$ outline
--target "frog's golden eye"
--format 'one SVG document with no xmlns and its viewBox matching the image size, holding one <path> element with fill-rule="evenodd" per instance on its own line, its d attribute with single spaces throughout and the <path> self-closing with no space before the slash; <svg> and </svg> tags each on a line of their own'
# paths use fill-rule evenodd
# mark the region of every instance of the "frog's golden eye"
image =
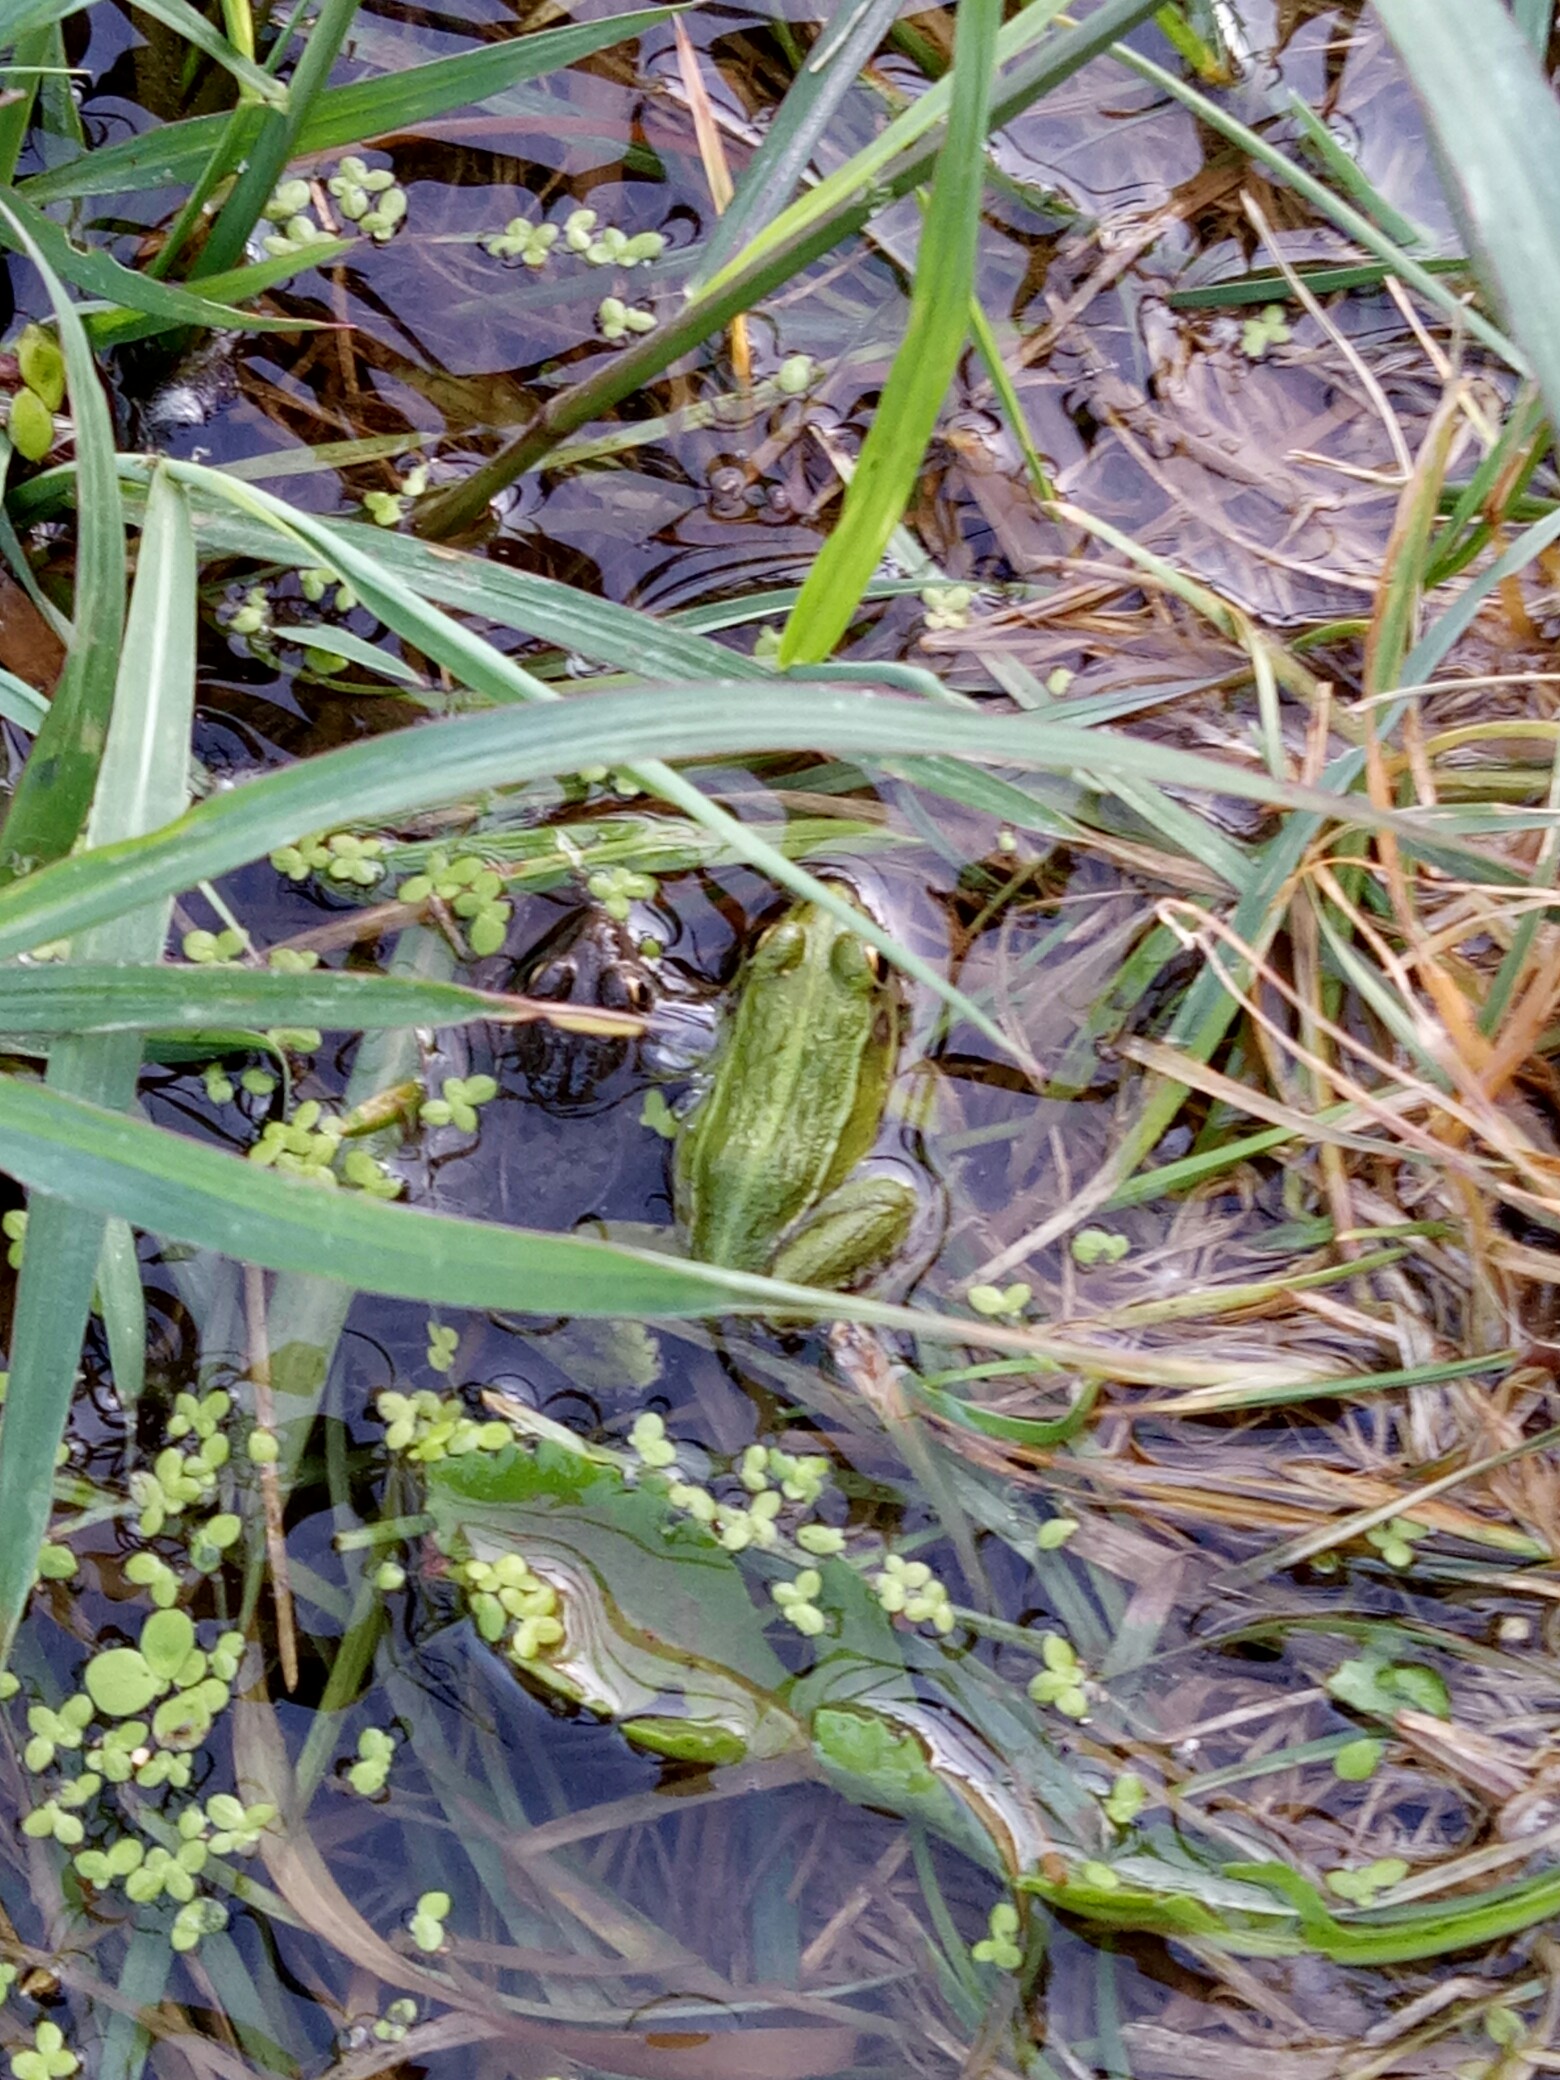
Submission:
<svg viewBox="0 0 1560 2080">
<path fill-rule="evenodd" d="M 623 1007 L 638 1013 L 647 1013 L 653 1006 L 653 993 L 646 977 L 631 971 L 622 976 L 622 992 L 625 1002 Z"/>
<path fill-rule="evenodd" d="M 781 974 L 797 966 L 804 956 L 807 942 L 805 929 L 795 918 L 785 917 L 769 928 L 759 940 L 752 956 L 752 969 L 755 974 Z"/>
<path fill-rule="evenodd" d="M 866 967 L 873 981 L 881 979 L 884 965 L 882 954 L 876 946 L 865 941 L 859 941 Z"/>
<path fill-rule="evenodd" d="M 563 956 L 546 963 L 535 972 L 529 983 L 529 994 L 549 1000 L 565 999 L 573 993 L 577 979 L 577 964 L 571 956 Z"/>
</svg>

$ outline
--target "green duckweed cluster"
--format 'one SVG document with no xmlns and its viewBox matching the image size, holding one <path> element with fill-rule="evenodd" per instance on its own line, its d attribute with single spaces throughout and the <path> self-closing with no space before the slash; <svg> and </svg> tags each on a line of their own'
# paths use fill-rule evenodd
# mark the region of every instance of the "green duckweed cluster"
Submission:
<svg viewBox="0 0 1560 2080">
<path fill-rule="evenodd" d="M 334 216 L 379 243 L 388 242 L 405 219 L 409 201 L 390 167 L 372 167 L 356 153 L 344 156 L 322 185 Z M 324 207 L 314 184 L 299 175 L 281 180 L 267 203 L 263 216 L 274 228 L 260 240 L 265 251 L 274 257 L 307 256 L 310 247 L 328 242 L 340 234 L 324 227 L 317 219 Z"/>
</svg>

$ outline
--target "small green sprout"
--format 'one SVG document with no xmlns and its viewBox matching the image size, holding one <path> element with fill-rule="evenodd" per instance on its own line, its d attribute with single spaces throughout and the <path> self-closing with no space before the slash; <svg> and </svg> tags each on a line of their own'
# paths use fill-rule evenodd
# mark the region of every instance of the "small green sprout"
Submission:
<svg viewBox="0 0 1560 2080">
<path fill-rule="evenodd" d="M 928 1623 L 939 1635 L 953 1631 L 956 1621 L 947 1590 L 924 1561 L 907 1561 L 898 1554 L 888 1553 L 880 1572 L 868 1579 L 882 1608 L 891 1616 L 902 1616 L 911 1624 Z"/>
<path fill-rule="evenodd" d="M 407 1579 L 406 1570 L 402 1563 L 394 1559 L 386 1558 L 375 1568 L 372 1578 L 375 1588 L 386 1594 L 394 1593 L 404 1588 Z"/>
<path fill-rule="evenodd" d="M 1036 1535 L 1037 1549 L 1046 1552 L 1060 1550 L 1081 1528 L 1078 1519 L 1062 1516 L 1057 1516 L 1049 1519 L 1038 1528 Z"/>
<path fill-rule="evenodd" d="M 691 1483 L 674 1482 L 666 1492 L 671 1506 L 686 1513 L 696 1522 L 708 1528 L 715 1524 L 717 1507 L 715 1498 L 708 1490 Z"/>
<path fill-rule="evenodd" d="M 393 1452 L 402 1453 L 414 1463 L 430 1463 L 476 1451 L 499 1451 L 512 1442 L 514 1436 L 508 1425 L 496 1419 L 482 1423 L 468 1414 L 458 1400 L 423 1389 L 410 1396 L 389 1389 L 376 1396 L 376 1410 L 387 1425 L 385 1444 Z"/>
<path fill-rule="evenodd" d="M 1405 1570 L 1412 1566 L 1414 1558 L 1413 1545 L 1431 1535 L 1430 1527 L 1409 1518 L 1393 1517 L 1386 1524 L 1374 1527 L 1366 1533 L 1367 1542 L 1377 1549 L 1386 1565 L 1398 1570 Z"/>
<path fill-rule="evenodd" d="M 1378 1892 L 1397 1886 L 1408 1874 L 1411 1866 L 1399 1857 L 1385 1857 L 1359 1869 L 1338 1868 L 1325 1873 L 1326 1886 L 1337 1896 L 1361 1907 L 1372 1907 Z"/>
<path fill-rule="evenodd" d="M 358 1737 L 356 1758 L 346 1771 L 346 1780 L 353 1790 L 364 1797 L 377 1798 L 385 1789 L 397 1742 L 397 1735 L 387 1730 L 367 1728 Z"/>
<path fill-rule="evenodd" d="M 291 177 L 279 183 L 265 207 L 263 214 L 268 221 L 281 223 L 309 208 L 311 201 L 310 182 L 300 177 Z"/>
<path fill-rule="evenodd" d="M 188 1901 L 180 1907 L 169 1932 L 169 1944 L 175 1952 L 186 1953 L 194 1950 L 204 1936 L 223 1932 L 228 1924 L 228 1910 L 219 1901 L 206 1897 Z"/>
<path fill-rule="evenodd" d="M 1016 1282 L 1002 1288 L 987 1284 L 978 1284 L 969 1288 L 966 1297 L 971 1307 L 976 1313 L 989 1318 L 1017 1315 L 1028 1305 L 1032 1297 L 1032 1288 L 1025 1282 Z"/>
<path fill-rule="evenodd" d="M 676 1446 L 667 1438 L 664 1419 L 655 1411 L 644 1411 L 636 1418 L 629 1435 L 630 1448 L 645 1466 L 653 1470 L 664 1471 L 674 1466 L 676 1458 Z"/>
<path fill-rule="evenodd" d="M 1092 1227 L 1081 1230 L 1072 1238 L 1071 1253 L 1075 1262 L 1082 1268 L 1092 1268 L 1099 1265 L 1110 1265 L 1120 1261 L 1128 1254 L 1131 1246 L 1128 1237 L 1109 1231 Z"/>
<path fill-rule="evenodd" d="M 12 1268 L 18 1268 L 22 1264 L 27 1223 L 27 1211 L 21 1208 L 13 1208 L 0 1217 L 0 1230 L 8 1240 L 7 1261 Z"/>
<path fill-rule="evenodd" d="M 489 234 L 480 241 L 491 257 L 506 261 L 518 261 L 534 269 L 542 267 L 560 236 L 559 226 L 549 223 L 534 224 L 522 216 L 516 216 L 508 221 L 501 232 Z"/>
<path fill-rule="evenodd" d="M 796 396 L 804 394 L 815 382 L 820 372 L 819 364 L 807 353 L 798 353 L 789 356 L 782 362 L 775 378 L 776 387 L 785 395 Z"/>
<path fill-rule="evenodd" d="M 771 1588 L 771 1597 L 791 1625 L 805 1637 L 816 1637 L 826 1629 L 826 1619 L 815 1602 L 822 1590 L 822 1577 L 816 1569 L 804 1569 L 792 1581 L 774 1583 Z"/>
<path fill-rule="evenodd" d="M 336 199 L 341 216 L 353 222 L 361 221 L 373 206 L 373 197 L 382 195 L 394 185 L 394 174 L 390 168 L 371 168 L 357 155 L 347 155 L 340 162 L 336 173 L 326 181 L 328 191 Z"/>
<path fill-rule="evenodd" d="M 424 871 L 404 879 L 397 892 L 399 900 L 418 904 L 432 897 L 447 904 L 467 925 L 468 942 L 474 956 L 485 957 L 501 950 L 513 908 L 503 895 L 503 880 L 479 855 L 468 854 L 452 859 L 436 852 Z"/>
<path fill-rule="evenodd" d="M 382 2017 L 373 2024 L 371 2034 L 377 2042 L 398 2043 L 404 2040 L 417 2017 L 416 2001 L 401 1996 L 388 2004 Z"/>
<path fill-rule="evenodd" d="M 1383 1758 L 1387 1744 L 1384 1740 L 1368 1737 L 1359 1737 L 1340 1748 L 1333 1758 L 1333 1770 L 1336 1777 L 1342 1782 L 1364 1782 L 1372 1776 Z"/>
<path fill-rule="evenodd" d="M 124 1835 L 113 1840 L 105 1850 L 84 1849 L 73 1857 L 74 1868 L 85 1881 L 101 1890 L 125 1879 L 141 1865 L 145 1856 L 145 1846 L 136 1836 Z"/>
<path fill-rule="evenodd" d="M 220 1063 L 210 1063 L 203 1072 L 203 1082 L 207 1097 L 215 1105 L 225 1105 L 233 1102 L 236 1095 L 236 1086 Z"/>
<path fill-rule="evenodd" d="M 80 2070 L 80 2059 L 66 2047 L 63 2031 L 53 2020 L 43 2020 L 36 2023 L 32 2048 L 10 2053 L 10 2069 L 16 2080 L 64 2080 Z"/>
<path fill-rule="evenodd" d="M 968 585 L 957 584 L 948 586 L 929 585 L 923 588 L 920 597 L 925 613 L 925 622 L 928 630 L 955 630 L 967 628 L 970 624 L 969 610 L 974 598 L 974 590 Z"/>
<path fill-rule="evenodd" d="M 464 1132 L 473 1133 L 479 1128 L 478 1108 L 497 1096 L 499 1086 L 493 1077 L 484 1074 L 466 1078 L 452 1077 L 443 1081 L 439 1098 L 426 1100 L 420 1107 L 419 1118 L 426 1127 L 453 1125 Z"/>
<path fill-rule="evenodd" d="M 426 1891 L 418 1898 L 415 1910 L 407 1924 L 412 1939 L 418 1948 L 426 1953 L 433 1953 L 443 1948 L 446 1939 L 443 1924 L 452 1909 L 451 1897 L 443 1891 Z"/>
<path fill-rule="evenodd" d="M 340 1179 L 343 1184 L 376 1199 L 389 1200 L 399 1197 L 404 1189 L 404 1181 L 395 1176 L 381 1160 L 363 1147 L 349 1147 L 342 1155 L 340 1163 Z"/>
<path fill-rule="evenodd" d="M 212 1853 L 221 1856 L 235 1854 L 247 1857 L 254 1853 L 264 1832 L 277 1819 L 278 1809 L 273 1803 L 262 1801 L 247 1806 L 231 1794 L 218 1792 L 206 1801 L 204 1821 L 212 1830 L 209 1843 Z"/>
<path fill-rule="evenodd" d="M 1485 2011 L 1482 2021 L 1485 2033 L 1490 2041 L 1503 2049 L 1512 2049 L 1525 2041 L 1528 2035 L 1528 2026 L 1517 2011 L 1505 2005 L 1495 2005 Z"/>
<path fill-rule="evenodd" d="M 1023 1952 L 1016 1940 L 1020 1926 L 1019 1911 L 1011 1902 L 1003 1901 L 993 1906 L 988 1917 L 989 1936 L 972 1945 L 971 1956 L 976 1962 L 993 1964 L 1000 1970 L 1017 1971 L 1023 1963 Z"/>
<path fill-rule="evenodd" d="M 199 965 L 232 963 L 248 948 L 248 934 L 230 926 L 217 933 L 198 928 L 185 933 L 181 942 L 181 949 L 186 960 Z"/>
<path fill-rule="evenodd" d="M 1116 1827 L 1127 1828 L 1134 1823 L 1147 1803 L 1147 1788 L 1142 1778 L 1134 1772 L 1127 1771 L 1118 1776 L 1103 1804 L 1106 1816 Z"/>
<path fill-rule="evenodd" d="M 330 241 L 331 234 L 322 228 L 307 211 L 301 210 L 279 224 L 275 231 L 264 236 L 261 242 L 265 251 L 274 257 L 306 254 L 310 247 Z"/>
<path fill-rule="evenodd" d="M 1264 359 L 1269 347 L 1288 343 L 1292 336 L 1283 305 L 1270 304 L 1263 307 L 1259 313 L 1244 322 L 1241 337 L 1241 351 L 1250 360 Z"/>
<path fill-rule="evenodd" d="M 1028 1696 L 1036 1704 L 1052 1707 L 1068 1718 L 1079 1720 L 1086 1718 L 1088 1710 L 1086 1688 L 1087 1672 L 1070 1643 L 1058 1633 L 1043 1634 L 1040 1644 L 1043 1669 L 1032 1678 L 1028 1686 Z"/>
<path fill-rule="evenodd" d="M 69 1581 L 78 1571 L 78 1560 L 69 1547 L 58 1542 L 46 1541 L 41 1548 L 38 1556 L 37 1571 L 38 1580 Z"/>
<path fill-rule="evenodd" d="M 57 1799 L 51 1798 L 42 1805 L 29 1811 L 21 1822 L 22 1832 L 31 1839 L 56 1839 L 63 1847 L 74 1848 L 81 1844 L 85 1835 L 84 1824 L 76 1814 L 64 1810 Z"/>
<path fill-rule="evenodd" d="M 845 1532 L 835 1527 L 815 1523 L 802 1525 L 795 1532 L 796 1541 L 803 1551 L 815 1557 L 836 1557 L 844 1551 L 846 1543 Z"/>
<path fill-rule="evenodd" d="M 639 1124 L 669 1141 L 675 1140 L 679 1131 L 679 1123 L 660 1089 L 652 1088 L 645 1093 L 639 1117 Z"/>
<path fill-rule="evenodd" d="M 179 1590 L 179 1580 L 173 1569 L 159 1555 L 143 1550 L 131 1554 L 126 1561 L 124 1571 L 127 1579 L 137 1586 L 147 1589 L 157 1609 L 168 1609 L 176 1602 Z"/>
<path fill-rule="evenodd" d="M 655 328 L 656 320 L 653 313 L 627 304 L 620 298 L 609 296 L 598 307 L 596 315 L 598 327 L 607 341 L 617 344 L 634 334 L 643 334 Z"/>
<path fill-rule="evenodd" d="M 650 901 L 657 895 L 658 883 L 653 876 L 618 866 L 595 870 L 586 879 L 587 892 L 609 916 L 620 923 L 626 921 L 633 903 Z"/>
</svg>

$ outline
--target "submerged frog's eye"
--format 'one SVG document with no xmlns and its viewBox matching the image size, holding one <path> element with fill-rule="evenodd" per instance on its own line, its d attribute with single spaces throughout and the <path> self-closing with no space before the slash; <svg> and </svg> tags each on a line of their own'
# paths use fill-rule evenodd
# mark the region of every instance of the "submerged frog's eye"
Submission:
<svg viewBox="0 0 1560 2080">
<path fill-rule="evenodd" d="M 529 994 L 549 1000 L 565 999 L 571 995 L 577 980 L 577 964 L 572 957 L 565 956 L 548 962 L 536 971 L 529 984 Z"/>
<path fill-rule="evenodd" d="M 652 1008 L 653 994 L 647 978 L 633 970 L 619 970 L 608 978 L 608 986 L 602 993 L 610 1008 L 631 1010 L 637 1013 L 646 1013 Z M 619 1000 L 614 1004 L 610 1002 L 612 998 Z"/>
<path fill-rule="evenodd" d="M 794 918 L 787 917 L 774 924 L 760 939 L 754 951 L 752 966 L 756 974 L 781 974 L 793 968 L 803 959 L 806 945 L 806 932 L 804 926 Z"/>
</svg>

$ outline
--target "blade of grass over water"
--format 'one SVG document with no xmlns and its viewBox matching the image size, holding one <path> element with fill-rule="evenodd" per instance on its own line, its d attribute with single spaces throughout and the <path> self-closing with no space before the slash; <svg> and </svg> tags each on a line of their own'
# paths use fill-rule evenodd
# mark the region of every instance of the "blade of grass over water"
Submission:
<svg viewBox="0 0 1560 2080">
<path fill-rule="evenodd" d="M 75 1031 L 152 1030 L 302 1026 L 354 1032 L 409 1026 L 452 1027 L 479 1021 L 516 1024 L 547 1013 L 578 1029 L 594 1029 L 595 1011 L 568 1013 L 568 1008 L 447 983 L 415 982 L 377 974 L 316 970 L 301 974 L 198 966 L 97 966 L 76 962 L 0 970 L 0 1029 L 14 1034 L 61 1035 Z M 639 1019 L 616 1020 L 622 1030 L 638 1030 Z"/>
<path fill-rule="evenodd" d="M 92 799 L 114 694 L 125 612 L 125 534 L 112 430 L 107 406 L 81 320 L 31 236 L 7 203 L 0 199 L 0 224 L 40 272 L 57 320 L 76 435 L 76 471 L 79 503 L 73 628 L 58 685 L 0 826 L 0 880 L 11 879 L 69 851 L 81 832 Z"/>
<path fill-rule="evenodd" d="M 10 1077 L 0 1077 L 0 1125 L 8 1170 L 36 1191 L 69 1194 L 71 1203 L 118 1215 L 164 1238 L 200 1245 L 255 1264 L 425 1303 L 556 1315 L 694 1317 L 718 1313 L 799 1313 L 903 1328 L 933 1339 L 1034 1352 L 1041 1341 L 1026 1332 L 969 1318 L 930 1314 L 575 1236 L 561 1236 L 383 1204 L 361 1193 L 332 1193 L 95 1105 Z"/>
<path fill-rule="evenodd" d="M 9 1383 L 0 1436 L 0 1517 L 8 1531 L 0 1546 L 0 1659 L 7 1657 L 35 1575 L 38 1552 L 48 1528 L 56 1450 L 65 1432 L 86 1321 L 107 1227 L 103 1212 L 44 1189 L 32 1194 L 12 1332 Z M 186 802 L 194 698 L 195 555 L 182 493 L 161 475 L 153 485 L 88 837 L 101 845 L 135 837 L 176 815 Z M 134 1098 L 141 1055 L 139 1034 L 77 1034 L 61 1040 L 50 1055 L 45 1095 L 123 1110 Z M 87 960 L 155 960 L 162 951 L 170 905 L 165 896 L 92 929 L 77 949 Z M 115 1312 L 122 1323 L 128 1309 L 121 1293 Z M 78 616 L 87 607 L 78 588 Z"/>
<path fill-rule="evenodd" d="M 827 658 L 845 632 L 910 496 L 967 337 L 985 174 L 985 144 L 1000 7 L 997 0 L 965 0 L 958 21 L 948 135 L 937 167 L 917 259 L 907 327 L 851 478 L 837 525 L 815 560 L 781 636 L 778 660 L 782 667 Z"/>
<path fill-rule="evenodd" d="M 415 761 L 398 734 L 334 750 L 207 799 L 156 833 L 63 859 L 0 891 L 0 960 L 151 900 L 219 876 L 307 832 L 332 827 L 348 805 L 354 821 L 373 824 L 491 787 L 575 772 L 584 764 L 806 748 L 869 756 L 925 751 L 1043 771 L 1126 772 L 1374 827 L 1415 828 L 1411 820 L 1377 811 L 1361 798 L 1329 795 L 1158 744 L 1071 728 L 1044 718 L 992 718 L 838 689 L 822 693 L 790 682 L 768 694 L 742 681 L 737 702 L 719 685 L 606 693 L 430 723 L 418 729 Z"/>
<path fill-rule="evenodd" d="M 1560 424 L 1560 111 L 1530 44 L 1500 0 L 1382 0 L 1378 10 L 1415 87 L 1440 150 L 1444 184 L 1466 231 L 1470 254 L 1507 318 L 1543 393 L 1552 424 Z M 1469 68 L 1476 52 L 1479 91 L 1469 94 Z"/>
</svg>

